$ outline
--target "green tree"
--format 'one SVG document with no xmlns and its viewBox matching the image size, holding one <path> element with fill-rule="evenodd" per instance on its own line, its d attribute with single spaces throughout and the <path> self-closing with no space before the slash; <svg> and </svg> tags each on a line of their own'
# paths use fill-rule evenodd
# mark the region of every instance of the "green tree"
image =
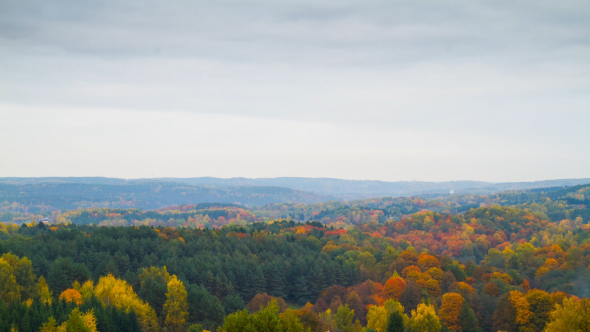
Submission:
<svg viewBox="0 0 590 332">
<path fill-rule="evenodd" d="M 138 276 L 140 280 L 140 289 L 138 293 L 139 297 L 148 302 L 160 317 L 161 316 L 164 304 L 166 300 L 166 295 L 169 279 L 170 281 L 170 275 L 167 270 L 166 266 L 159 268 L 154 266 L 147 268 L 142 268 Z"/>
<path fill-rule="evenodd" d="M 276 264 L 273 264 L 269 267 L 267 287 L 269 294 L 275 297 L 285 297 L 286 295 L 284 287 L 284 277 L 280 267 Z"/>
<path fill-rule="evenodd" d="M 244 309 L 245 305 L 245 304 L 241 297 L 237 294 L 233 294 L 226 297 L 223 302 L 223 307 L 226 314 L 230 314 L 239 310 L 240 310 Z"/>
<path fill-rule="evenodd" d="M 203 326 L 200 324 L 193 324 L 195 325 L 191 325 L 188 329 L 187 332 L 203 332 L 204 330 Z"/>
<path fill-rule="evenodd" d="M 296 280 L 295 288 L 297 289 L 296 295 L 297 297 L 297 302 L 300 304 L 306 304 L 306 303 L 311 301 L 312 299 L 311 292 L 308 285 L 307 281 L 304 276 L 299 276 Z"/>
<path fill-rule="evenodd" d="M 304 332 L 304 329 L 298 317 L 293 310 L 288 310 L 286 311 L 280 315 L 280 322 L 282 329 L 283 332 Z"/>
<path fill-rule="evenodd" d="M 189 320 L 192 322 L 202 322 L 205 327 L 209 326 L 204 322 L 214 322 L 218 324 L 222 324 L 225 314 L 224 308 L 220 300 L 216 297 L 211 295 L 206 289 L 206 288 L 200 285 L 190 285 L 187 300 L 189 304 Z"/>
<path fill-rule="evenodd" d="M 339 331 L 345 332 L 349 332 L 352 330 L 353 326 L 354 310 L 351 310 L 346 304 L 343 306 L 339 306 L 338 310 L 335 317 L 336 326 Z"/>
<path fill-rule="evenodd" d="M 463 301 L 462 307 L 459 316 L 459 320 L 462 327 L 462 332 L 477 332 L 481 331 L 478 325 L 478 321 L 473 310 L 470 307 L 467 302 L 468 301 Z"/>
<path fill-rule="evenodd" d="M 257 332 L 253 323 L 254 317 L 248 313 L 249 312 L 245 309 L 231 314 L 225 317 L 224 323 L 221 330 L 225 332 Z"/>
<path fill-rule="evenodd" d="M 254 321 L 255 331 L 260 332 L 281 332 L 282 330 L 279 317 L 279 306 L 276 300 L 273 300 L 268 306 L 254 314 L 255 319 Z"/>
<path fill-rule="evenodd" d="M 389 316 L 386 328 L 386 332 L 404 332 L 404 321 L 402 315 L 397 311 L 393 311 Z"/>
<path fill-rule="evenodd" d="M 227 316 L 221 329 L 222 331 L 229 332 L 283 332 L 283 328 L 279 316 L 279 307 L 275 299 L 268 306 L 253 314 L 249 314 L 247 310 L 241 310 Z M 295 325 L 293 325 L 294 321 L 290 321 L 289 323 L 285 322 L 289 326 L 296 329 Z"/>
<path fill-rule="evenodd" d="M 66 331 L 69 332 L 92 332 L 91 330 L 86 324 L 84 315 L 80 312 L 79 308 L 75 308 L 70 314 L 68 319 L 66 323 Z"/>
<path fill-rule="evenodd" d="M 48 320 L 47 322 L 43 323 L 42 327 L 40 328 L 40 332 L 58 332 L 58 329 L 56 320 L 51 316 Z"/>
<path fill-rule="evenodd" d="M 81 283 L 91 278 L 90 272 L 86 266 L 82 264 L 75 263 L 68 257 L 64 258 L 58 258 L 50 265 L 47 282 L 52 290 L 58 294 L 60 294 L 72 285 L 75 280 Z"/>
</svg>

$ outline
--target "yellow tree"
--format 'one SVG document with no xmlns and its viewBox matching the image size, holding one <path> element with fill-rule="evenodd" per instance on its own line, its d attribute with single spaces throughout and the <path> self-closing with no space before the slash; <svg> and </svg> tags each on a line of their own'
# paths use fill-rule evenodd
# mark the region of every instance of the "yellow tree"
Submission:
<svg viewBox="0 0 590 332">
<path fill-rule="evenodd" d="M 384 303 L 384 307 L 386 308 L 388 320 L 390 315 L 394 312 L 398 312 L 401 316 L 405 325 L 407 325 L 409 320 L 409 316 L 405 314 L 405 310 L 402 304 L 396 300 L 390 299 Z"/>
<path fill-rule="evenodd" d="M 187 292 L 182 282 L 174 275 L 172 275 L 167 286 L 166 301 L 163 308 L 163 314 L 165 317 L 165 326 L 172 332 L 182 332 L 188 315 Z"/>
<path fill-rule="evenodd" d="M 447 328 L 451 330 L 458 331 L 462 328 L 459 318 L 459 314 L 461 310 L 464 298 L 460 294 L 451 292 L 443 295 L 442 300 L 441 306 L 439 311 L 440 319 Z"/>
<path fill-rule="evenodd" d="M 153 308 L 143 301 L 139 299 L 131 287 L 126 281 L 115 278 L 112 274 L 100 278 L 98 283 L 94 290 L 94 294 L 103 304 L 110 305 L 123 310 L 128 313 L 132 310 L 137 314 L 143 332 L 151 332 L 159 330 L 156 314 Z"/>
<path fill-rule="evenodd" d="M 98 332 L 97 329 L 96 316 L 95 318 L 94 312 L 92 309 L 88 311 L 83 315 L 83 319 L 85 324 L 91 332 Z"/>
<path fill-rule="evenodd" d="M 280 321 L 283 332 L 303 332 L 305 331 L 296 313 L 296 311 L 292 310 L 288 310 L 281 314 L 280 315 Z"/>
<path fill-rule="evenodd" d="M 13 301 L 20 301 L 21 297 L 21 287 L 17 283 L 14 273 L 14 269 L 4 259 L 0 258 L 0 297 L 4 302 L 9 303 Z"/>
<path fill-rule="evenodd" d="M 319 313 L 318 316 L 319 319 L 323 324 L 325 326 L 330 330 L 334 330 L 338 327 L 337 326 L 335 318 L 335 315 L 332 314 L 331 309 L 327 309 L 324 313 Z"/>
<path fill-rule="evenodd" d="M 520 331 L 528 331 L 533 329 L 528 326 L 533 314 L 530 310 L 530 305 L 526 298 L 525 298 L 521 292 L 517 291 L 510 291 L 509 299 L 516 310 L 516 317 L 515 321 L 520 327 Z"/>
<path fill-rule="evenodd" d="M 570 298 L 563 299 L 563 305 L 556 304 L 555 309 L 550 315 L 550 321 L 544 331 L 547 332 L 560 332 L 564 331 L 581 332 L 590 332 L 590 299 L 584 299 L 580 301 L 576 301 Z"/>
<path fill-rule="evenodd" d="M 75 308 L 70 314 L 67 321 L 62 324 L 62 326 L 58 327 L 56 331 L 79 332 L 97 332 L 96 319 L 92 310 L 87 311 L 89 312 L 83 313 L 77 308 Z"/>
<path fill-rule="evenodd" d="M 10 253 L 4 253 L 0 259 L 5 261 L 12 267 L 15 278 L 17 283 L 20 287 L 21 297 L 23 300 L 35 297 L 37 294 L 37 290 L 35 281 L 37 279 L 33 271 L 32 263 L 27 257 L 23 257 L 19 259 L 19 257 Z"/>
<path fill-rule="evenodd" d="M 58 332 L 59 326 L 58 328 L 57 323 L 55 319 L 51 316 L 52 317 L 49 317 L 48 321 L 42 324 L 42 326 L 39 331 L 42 332 Z"/>
<path fill-rule="evenodd" d="M 367 327 L 378 331 L 379 332 L 384 332 L 386 328 L 387 324 L 388 316 L 386 308 L 382 306 L 370 306 L 367 315 Z"/>
<path fill-rule="evenodd" d="M 430 332 L 439 332 L 441 328 L 440 320 L 436 313 L 434 306 L 422 303 L 417 306 L 417 310 L 411 310 L 411 318 L 409 319 L 409 323 L 411 331 Z"/>
<path fill-rule="evenodd" d="M 49 288 L 45 278 L 41 275 L 38 280 L 37 287 L 37 291 L 40 297 L 41 302 L 46 305 L 51 305 L 53 292 L 49 290 Z"/>
<path fill-rule="evenodd" d="M 143 268 L 138 276 L 141 281 L 141 286 L 144 286 L 145 281 L 149 278 L 152 278 L 164 284 L 168 283 L 170 279 L 170 275 L 167 270 L 166 266 L 160 268 L 152 266 L 148 268 Z"/>
<path fill-rule="evenodd" d="M 79 288 L 73 287 L 82 295 L 82 299 L 84 303 L 90 301 L 94 293 L 94 285 L 92 281 L 88 279 L 85 283 L 80 286 L 77 287 Z"/>
</svg>

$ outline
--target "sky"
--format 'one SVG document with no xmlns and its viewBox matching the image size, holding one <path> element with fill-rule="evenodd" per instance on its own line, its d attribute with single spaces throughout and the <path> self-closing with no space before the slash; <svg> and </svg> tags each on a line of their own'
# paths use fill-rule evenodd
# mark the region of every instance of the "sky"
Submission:
<svg viewBox="0 0 590 332">
<path fill-rule="evenodd" d="M 264 177 L 295 176 L 394 181 L 405 180 L 441 181 L 476 180 L 498 182 L 590 177 L 590 6 L 587 1 L 422 1 L 307 1 L 248 0 L 232 1 L 156 1 L 146 0 L 62 1 L 0 0 L 0 176 L 102 176 L 128 178 L 213 176 L 220 177 Z"/>
</svg>

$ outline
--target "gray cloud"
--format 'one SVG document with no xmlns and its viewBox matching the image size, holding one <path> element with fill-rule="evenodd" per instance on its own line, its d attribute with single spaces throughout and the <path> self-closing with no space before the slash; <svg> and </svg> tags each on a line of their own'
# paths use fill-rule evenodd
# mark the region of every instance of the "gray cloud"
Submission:
<svg viewBox="0 0 590 332">
<path fill-rule="evenodd" d="M 304 121 L 315 121 L 363 126 L 391 130 L 407 129 L 500 137 L 540 144 L 549 144 L 579 151 L 590 151 L 590 95 L 590 7 L 586 1 L 543 1 L 525 2 L 503 1 L 255 1 L 32 1 L 0 0 L 0 104 L 13 105 L 197 112 Z"/>
</svg>

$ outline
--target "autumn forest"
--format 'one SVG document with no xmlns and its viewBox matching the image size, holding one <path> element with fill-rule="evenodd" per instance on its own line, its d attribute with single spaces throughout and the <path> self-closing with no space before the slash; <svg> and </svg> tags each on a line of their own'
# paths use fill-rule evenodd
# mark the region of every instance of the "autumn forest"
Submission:
<svg viewBox="0 0 590 332">
<path fill-rule="evenodd" d="M 423 331 L 590 332 L 590 185 L 580 185 L 477 194 L 369 198 L 351 201 L 283 202 L 248 207 L 232 203 L 200 203 L 168 206 L 149 210 L 105 206 L 57 209 L 42 200 L 0 201 L 0 332 L 155 332 L 250 331 L 295 332 L 419 332 Z"/>
</svg>

